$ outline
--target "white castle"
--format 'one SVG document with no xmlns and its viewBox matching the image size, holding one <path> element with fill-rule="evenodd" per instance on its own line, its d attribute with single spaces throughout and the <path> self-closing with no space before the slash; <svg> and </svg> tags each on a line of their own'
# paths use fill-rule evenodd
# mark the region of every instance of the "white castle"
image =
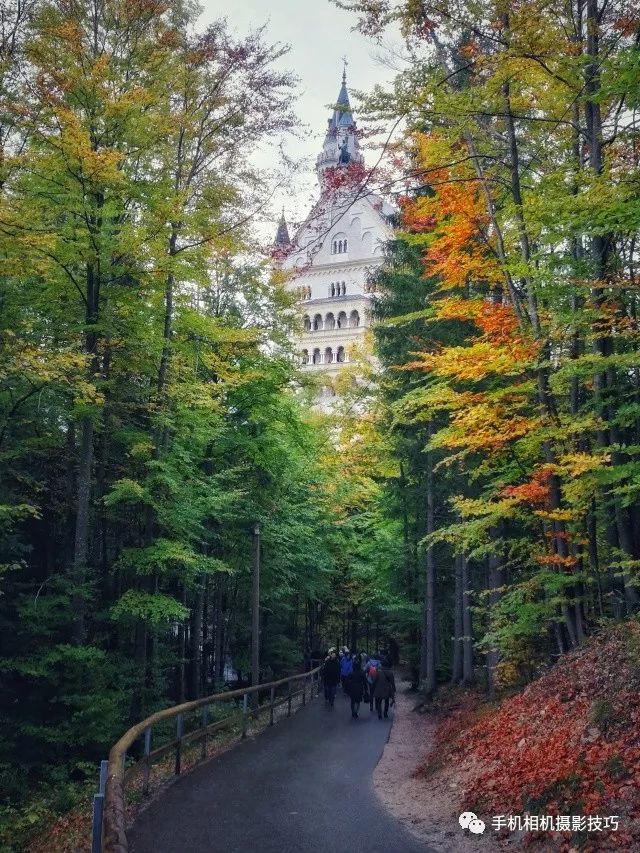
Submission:
<svg viewBox="0 0 640 853">
<path fill-rule="evenodd" d="M 370 322 L 369 307 L 371 296 L 368 283 L 371 271 L 383 262 L 383 245 L 393 234 L 388 220 L 394 209 L 367 188 L 364 158 L 360 150 L 358 133 L 349 102 L 345 72 L 343 75 L 339 96 L 328 126 L 323 147 L 315 162 L 321 196 L 291 240 L 283 213 L 276 235 L 276 249 L 282 253 L 281 268 L 291 273 L 286 286 L 298 294 L 301 319 L 301 331 L 296 343 L 304 369 L 322 372 L 331 380 L 350 361 Z M 325 395 L 333 395 L 331 382 L 327 382 Z"/>
</svg>

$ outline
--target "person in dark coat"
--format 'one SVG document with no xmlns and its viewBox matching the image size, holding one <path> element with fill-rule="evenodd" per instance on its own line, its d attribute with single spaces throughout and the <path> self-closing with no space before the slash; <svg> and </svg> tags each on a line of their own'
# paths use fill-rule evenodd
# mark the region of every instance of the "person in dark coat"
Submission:
<svg viewBox="0 0 640 853">
<path fill-rule="evenodd" d="M 325 699 L 328 704 L 333 708 L 334 704 L 337 686 L 340 681 L 340 665 L 335 651 L 331 651 L 324 664 L 322 672 L 323 676 Z"/>
<path fill-rule="evenodd" d="M 353 719 L 357 719 L 360 705 L 364 695 L 366 682 L 365 675 L 360 666 L 353 666 L 351 673 L 345 678 L 345 691 L 350 698 L 351 702 L 351 714 Z"/>
<path fill-rule="evenodd" d="M 394 675 L 392 670 L 385 667 L 381 667 L 378 672 L 374 685 L 374 696 L 376 709 L 379 719 L 382 719 L 382 704 L 384 701 L 384 717 L 388 718 L 389 701 L 395 697 L 396 688 Z"/>
</svg>

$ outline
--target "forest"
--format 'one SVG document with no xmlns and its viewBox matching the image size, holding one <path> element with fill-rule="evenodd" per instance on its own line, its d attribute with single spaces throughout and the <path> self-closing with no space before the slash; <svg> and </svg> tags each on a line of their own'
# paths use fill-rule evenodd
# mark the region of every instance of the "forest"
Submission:
<svg viewBox="0 0 640 853">
<path fill-rule="evenodd" d="M 300 668 L 304 652 L 339 642 L 372 649 L 393 638 L 426 698 L 446 684 L 476 685 L 491 695 L 523 686 L 608 625 L 636 618 L 640 597 L 640 376 L 638 310 L 640 11 L 618 0 L 444 2 L 375 0 L 335 2 L 375 45 L 391 27 L 401 31 L 407 58 L 391 89 L 364 93 L 358 120 L 399 129 L 384 150 L 385 165 L 358 179 L 395 203 L 394 235 L 372 280 L 372 362 L 344 371 L 331 418 L 311 406 L 317 389 L 301 368 L 292 340 L 299 322 L 293 294 L 256 237 L 254 220 L 268 205 L 272 176 L 251 165 L 253 152 L 296 131 L 294 77 L 281 70 L 287 47 L 270 41 L 265 28 L 238 38 L 222 19 L 201 29 L 195 5 L 144 0 L 6 0 L 0 19 L 0 681 L 0 841 L 13 850 L 77 800 L 113 740 L 132 723 L 156 709 L 211 693 L 224 684 L 227 663 L 249 674 L 252 529 L 259 523 L 262 535 L 261 680 Z"/>
</svg>

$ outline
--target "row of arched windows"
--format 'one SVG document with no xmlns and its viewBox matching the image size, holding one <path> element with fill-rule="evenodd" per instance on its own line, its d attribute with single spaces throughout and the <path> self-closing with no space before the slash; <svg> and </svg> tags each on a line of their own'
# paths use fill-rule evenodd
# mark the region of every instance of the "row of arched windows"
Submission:
<svg viewBox="0 0 640 853">
<path fill-rule="evenodd" d="M 358 311 L 354 309 L 348 316 L 344 311 L 339 312 L 336 318 L 333 312 L 329 312 L 323 320 L 322 314 L 315 314 L 312 319 L 309 315 L 305 315 L 303 319 L 303 326 L 305 331 L 315 331 L 351 328 L 359 327 L 360 323 L 360 316 Z"/>
<path fill-rule="evenodd" d="M 332 282 L 329 287 L 329 295 L 332 297 L 346 295 L 346 281 L 340 282 Z"/>
<path fill-rule="evenodd" d="M 312 364 L 316 365 L 320 364 L 343 363 L 347 360 L 344 346 L 339 346 L 335 351 L 330 347 L 326 347 L 323 353 L 320 348 L 316 348 L 310 353 L 307 349 L 303 349 L 301 353 L 302 365 Z"/>
<path fill-rule="evenodd" d="M 346 253 L 348 249 L 348 242 L 346 238 L 344 239 L 334 240 L 332 244 L 332 254 L 339 254 Z"/>
</svg>

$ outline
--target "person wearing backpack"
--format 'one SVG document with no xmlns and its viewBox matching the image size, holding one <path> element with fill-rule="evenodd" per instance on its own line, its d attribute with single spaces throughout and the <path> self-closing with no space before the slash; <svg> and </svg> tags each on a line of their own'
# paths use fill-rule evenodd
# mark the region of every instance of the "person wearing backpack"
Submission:
<svg viewBox="0 0 640 853">
<path fill-rule="evenodd" d="M 373 657 L 368 660 L 366 672 L 366 680 L 367 680 L 370 711 L 373 712 L 374 704 L 374 696 L 375 684 L 377 677 L 378 671 L 381 665 L 379 660 L 375 657 Z"/>
<path fill-rule="evenodd" d="M 384 718 L 388 718 L 389 701 L 395 699 L 396 686 L 393 671 L 389 668 L 381 667 L 378 672 L 375 682 L 374 691 L 375 704 L 378 716 L 378 719 L 382 719 L 382 704 L 384 701 Z"/>
</svg>

